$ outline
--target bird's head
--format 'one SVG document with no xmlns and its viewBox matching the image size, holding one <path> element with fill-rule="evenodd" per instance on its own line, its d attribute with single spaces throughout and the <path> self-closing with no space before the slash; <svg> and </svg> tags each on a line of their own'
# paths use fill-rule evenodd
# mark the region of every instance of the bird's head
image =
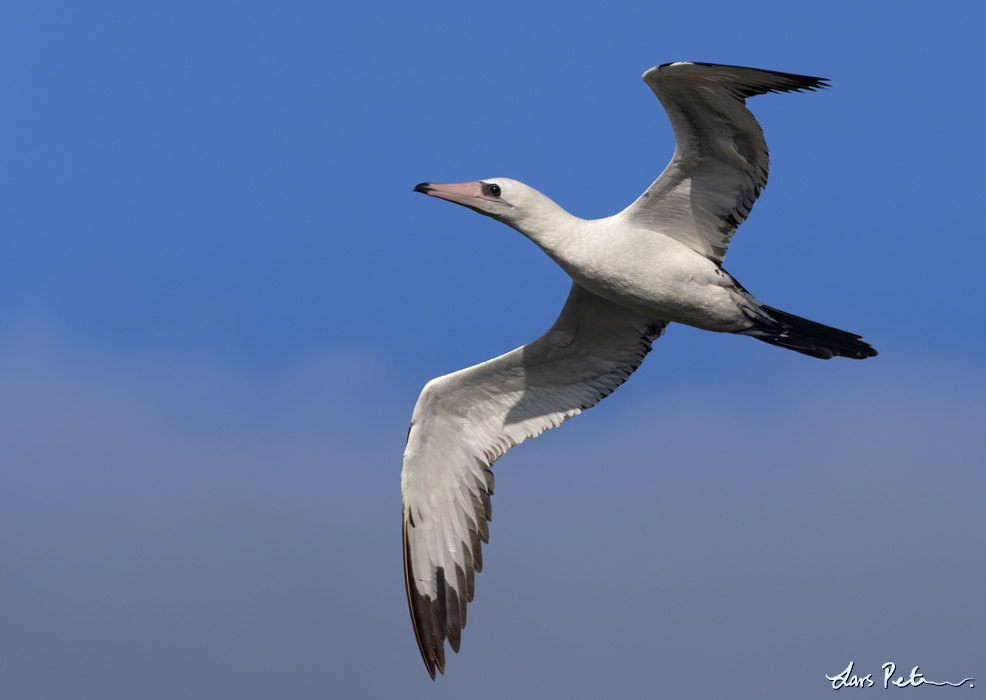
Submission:
<svg viewBox="0 0 986 700">
<path fill-rule="evenodd" d="M 499 220 L 535 239 L 539 231 L 553 228 L 557 220 L 570 216 L 550 199 L 536 190 L 520 182 L 507 178 L 494 178 L 485 180 L 456 184 L 421 183 L 415 187 L 414 191 L 453 202 Z"/>
<path fill-rule="evenodd" d="M 512 189 L 507 183 L 520 184 L 502 178 L 490 179 L 490 180 L 451 184 L 420 183 L 415 187 L 414 191 L 456 203 L 488 216 L 499 218 L 511 210 L 514 206 L 508 198 Z"/>
</svg>

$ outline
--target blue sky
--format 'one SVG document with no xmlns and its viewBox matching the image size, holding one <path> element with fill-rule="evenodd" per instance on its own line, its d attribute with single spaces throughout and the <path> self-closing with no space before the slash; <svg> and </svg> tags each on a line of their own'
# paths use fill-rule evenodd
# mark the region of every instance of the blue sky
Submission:
<svg viewBox="0 0 986 700">
<path fill-rule="evenodd" d="M 440 697 L 824 697 L 834 692 L 824 679 L 854 661 L 861 676 L 892 660 L 904 676 L 917 664 L 931 681 L 986 677 L 984 516 L 986 379 L 980 285 L 984 9 L 972 3 L 828 3 L 823 10 L 792 3 L 372 3 L 35 3 L 0 11 L 0 494 L 0 686 L 14 698 Z M 652 65 L 681 60 L 728 63 L 827 77 L 832 90 L 750 99 L 771 148 L 771 181 L 732 245 L 725 267 L 766 304 L 864 335 L 882 353 L 874 360 L 821 362 L 744 338 L 672 326 L 630 383 L 599 407 L 507 455 L 496 467 L 495 519 L 461 649 L 435 684 L 428 679 L 415 646 L 403 589 L 399 527 L 401 454 L 413 403 L 427 379 L 488 359 L 535 338 L 554 321 L 569 288 L 564 274 L 522 235 L 467 210 L 411 193 L 414 184 L 507 176 L 532 184 L 579 217 L 607 216 L 626 206 L 658 175 L 674 148 L 668 119 L 639 76 Z"/>
</svg>

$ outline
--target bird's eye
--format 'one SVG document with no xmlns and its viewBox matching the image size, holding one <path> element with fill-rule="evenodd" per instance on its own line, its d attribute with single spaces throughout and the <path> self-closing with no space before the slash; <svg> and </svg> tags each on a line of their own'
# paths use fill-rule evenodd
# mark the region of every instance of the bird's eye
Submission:
<svg viewBox="0 0 986 700">
<path fill-rule="evenodd" d="M 495 197 L 499 197 L 501 193 L 501 189 L 499 185 L 495 184 L 491 184 L 486 188 L 489 194 Z"/>
</svg>

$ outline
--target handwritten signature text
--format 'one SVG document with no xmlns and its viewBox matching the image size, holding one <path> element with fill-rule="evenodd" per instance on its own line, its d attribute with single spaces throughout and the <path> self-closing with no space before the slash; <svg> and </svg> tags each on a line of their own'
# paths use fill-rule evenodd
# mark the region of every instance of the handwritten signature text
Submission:
<svg viewBox="0 0 986 700">
<path fill-rule="evenodd" d="M 895 680 L 891 680 L 896 671 L 896 665 L 890 661 L 882 665 L 883 673 L 883 688 L 887 689 L 891 685 L 901 688 L 908 687 L 917 687 L 924 684 L 940 686 L 960 687 L 968 683 L 970 688 L 974 687 L 974 678 L 967 678 L 957 683 L 945 681 L 937 682 L 926 679 L 923 674 L 919 672 L 919 666 L 913 667 L 908 678 L 900 676 Z M 875 685 L 872 674 L 860 675 L 853 673 L 854 662 L 851 661 L 844 671 L 834 676 L 825 675 L 826 679 L 831 681 L 833 689 L 840 689 L 846 687 L 871 687 Z"/>
</svg>

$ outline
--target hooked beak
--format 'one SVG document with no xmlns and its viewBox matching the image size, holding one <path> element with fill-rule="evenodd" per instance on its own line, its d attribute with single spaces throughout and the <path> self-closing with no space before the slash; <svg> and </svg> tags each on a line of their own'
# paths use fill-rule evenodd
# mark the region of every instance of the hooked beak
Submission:
<svg viewBox="0 0 986 700">
<path fill-rule="evenodd" d="M 510 210 L 511 206 L 497 197 L 486 194 L 483 187 L 484 183 L 479 181 L 456 184 L 419 183 L 413 191 L 439 198 L 467 207 L 487 216 L 498 217 Z"/>
</svg>

